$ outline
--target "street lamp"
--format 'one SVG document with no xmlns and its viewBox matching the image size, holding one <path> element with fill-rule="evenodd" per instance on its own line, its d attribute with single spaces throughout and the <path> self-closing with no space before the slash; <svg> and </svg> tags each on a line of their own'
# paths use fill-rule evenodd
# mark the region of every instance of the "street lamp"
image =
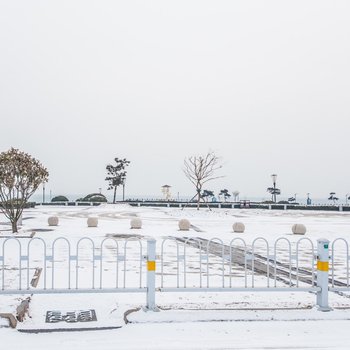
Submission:
<svg viewBox="0 0 350 350">
<path fill-rule="evenodd" d="M 310 193 L 307 193 L 307 205 L 311 205 Z"/>
<path fill-rule="evenodd" d="M 273 185 L 273 195 L 274 201 L 276 204 L 276 184 L 277 174 L 272 174 L 271 177 L 272 177 Z"/>
<path fill-rule="evenodd" d="M 281 194 L 281 190 L 277 188 L 276 189 L 276 184 L 277 174 L 273 174 L 271 175 L 273 183 L 273 187 L 269 187 L 267 188 L 267 192 L 269 192 L 272 196 L 272 200 L 275 204 L 276 202 L 276 195 L 280 195 Z"/>
<path fill-rule="evenodd" d="M 45 182 L 43 182 L 43 198 L 42 202 L 45 203 Z"/>
<path fill-rule="evenodd" d="M 124 175 L 122 178 L 122 192 L 123 190 L 122 195 L 122 200 L 124 203 L 125 199 L 125 186 L 126 178 Z"/>
</svg>

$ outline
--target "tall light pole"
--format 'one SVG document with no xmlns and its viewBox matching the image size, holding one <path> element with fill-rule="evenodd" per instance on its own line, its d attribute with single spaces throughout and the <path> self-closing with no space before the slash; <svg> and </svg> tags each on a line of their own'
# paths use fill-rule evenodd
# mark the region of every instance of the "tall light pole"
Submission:
<svg viewBox="0 0 350 350">
<path fill-rule="evenodd" d="M 297 203 L 297 193 L 295 193 L 294 196 L 295 201 L 293 202 Z"/>
<path fill-rule="evenodd" d="M 273 185 L 273 198 L 274 198 L 273 200 L 276 204 L 276 184 L 277 174 L 272 174 L 271 177 L 272 177 Z"/>
<path fill-rule="evenodd" d="M 311 205 L 310 193 L 307 193 L 307 205 Z"/>
<path fill-rule="evenodd" d="M 122 182 L 123 180 L 122 185 L 123 192 L 122 197 L 123 203 L 125 200 L 125 185 L 126 177 L 123 177 Z"/>
<path fill-rule="evenodd" d="M 42 202 L 45 203 L 45 182 L 43 182 L 43 198 Z"/>
</svg>

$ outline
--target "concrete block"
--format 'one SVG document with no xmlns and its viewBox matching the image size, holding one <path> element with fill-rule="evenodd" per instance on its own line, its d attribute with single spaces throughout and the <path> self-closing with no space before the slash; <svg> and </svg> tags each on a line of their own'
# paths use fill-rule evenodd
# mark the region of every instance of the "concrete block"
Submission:
<svg viewBox="0 0 350 350">
<path fill-rule="evenodd" d="M 132 218 L 130 222 L 130 228 L 133 229 L 141 229 L 142 227 L 142 220 L 139 218 Z"/>
<path fill-rule="evenodd" d="M 50 216 L 48 219 L 48 225 L 51 226 L 58 226 L 59 220 L 60 219 L 56 216 Z"/>
<path fill-rule="evenodd" d="M 245 229 L 245 225 L 241 222 L 235 222 L 232 227 L 234 232 L 239 233 L 244 233 Z"/>
<path fill-rule="evenodd" d="M 304 235 L 306 232 L 306 226 L 302 224 L 295 224 L 292 226 L 292 230 L 293 234 L 295 234 Z"/>
<path fill-rule="evenodd" d="M 179 229 L 182 231 L 187 231 L 189 230 L 191 225 L 189 220 L 187 219 L 180 219 L 178 223 Z"/>
<path fill-rule="evenodd" d="M 87 223 L 88 227 L 97 227 L 98 225 L 98 218 L 96 217 L 90 217 L 87 219 Z"/>
</svg>

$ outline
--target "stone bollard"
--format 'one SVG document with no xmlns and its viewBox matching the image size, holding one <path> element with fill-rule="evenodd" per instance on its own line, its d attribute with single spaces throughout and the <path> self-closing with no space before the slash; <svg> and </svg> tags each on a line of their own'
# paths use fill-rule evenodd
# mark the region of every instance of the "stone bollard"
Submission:
<svg viewBox="0 0 350 350">
<path fill-rule="evenodd" d="M 56 216 L 52 216 L 48 218 L 48 225 L 51 226 L 58 226 L 59 220 L 60 219 Z"/>
<path fill-rule="evenodd" d="M 232 227 L 234 232 L 239 233 L 244 233 L 245 229 L 245 225 L 244 224 L 240 222 L 235 222 L 237 223 L 234 223 Z"/>
<path fill-rule="evenodd" d="M 142 227 L 142 220 L 139 218 L 132 218 L 130 222 L 130 229 L 141 229 Z"/>
<path fill-rule="evenodd" d="M 306 229 L 305 225 L 301 224 L 295 224 L 292 226 L 292 230 L 293 234 L 295 234 L 304 235 L 306 233 Z"/>
<path fill-rule="evenodd" d="M 96 217 L 90 217 L 87 219 L 87 223 L 88 227 L 97 227 L 98 225 L 98 218 Z"/>
<path fill-rule="evenodd" d="M 189 220 L 187 219 L 180 219 L 178 223 L 179 229 L 182 231 L 187 231 L 189 230 L 191 225 Z"/>
</svg>

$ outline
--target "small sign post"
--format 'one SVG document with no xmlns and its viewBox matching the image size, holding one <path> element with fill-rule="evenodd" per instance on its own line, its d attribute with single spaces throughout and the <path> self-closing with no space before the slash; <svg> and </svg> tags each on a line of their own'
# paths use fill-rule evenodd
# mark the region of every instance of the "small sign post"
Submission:
<svg viewBox="0 0 350 350">
<path fill-rule="evenodd" d="M 330 311 L 331 309 L 328 304 L 328 289 L 329 267 L 329 240 L 325 239 L 318 239 L 317 242 L 317 286 L 321 288 L 321 290 L 317 292 L 317 303 L 319 311 Z"/>
<path fill-rule="evenodd" d="M 157 307 L 156 308 L 155 297 L 155 286 L 156 256 L 156 240 L 152 238 L 147 240 L 147 300 L 146 311 L 159 311 Z"/>
</svg>

